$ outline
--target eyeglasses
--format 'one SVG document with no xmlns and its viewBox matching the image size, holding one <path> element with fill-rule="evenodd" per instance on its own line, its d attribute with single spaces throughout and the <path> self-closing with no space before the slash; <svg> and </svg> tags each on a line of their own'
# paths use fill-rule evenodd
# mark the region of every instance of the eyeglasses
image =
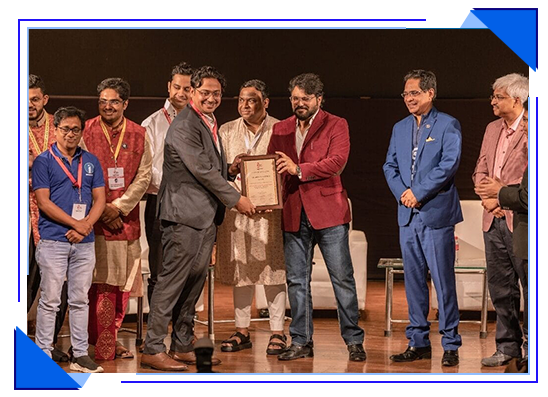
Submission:
<svg viewBox="0 0 548 397">
<path fill-rule="evenodd" d="M 41 103 L 39 102 L 43 101 L 43 96 L 42 98 L 38 97 L 31 97 L 33 98 L 29 98 L 29 102 L 33 103 L 34 104 Z"/>
<path fill-rule="evenodd" d="M 82 131 L 82 129 L 78 127 L 68 128 L 70 127 L 56 127 L 64 134 L 62 135 L 66 135 L 70 132 L 71 132 L 75 135 L 77 135 L 81 133 Z"/>
<path fill-rule="evenodd" d="M 497 102 L 506 99 L 510 98 L 510 97 L 499 95 L 491 95 L 489 98 L 492 102 L 495 98 L 497 101 Z"/>
<path fill-rule="evenodd" d="M 111 100 L 99 99 L 98 102 L 100 104 L 98 105 L 103 107 L 108 105 L 115 106 L 115 107 L 118 106 L 124 102 L 125 101 L 114 99 L 116 100 Z"/>
<path fill-rule="evenodd" d="M 222 92 L 220 91 L 212 91 L 196 89 L 196 90 L 202 97 L 207 98 L 211 96 L 213 96 L 213 98 L 217 99 L 221 98 L 222 94 Z"/>
<path fill-rule="evenodd" d="M 309 103 L 317 96 L 312 96 L 300 97 L 292 96 L 289 98 L 292 103 L 297 103 L 300 101 L 304 103 Z"/>
<path fill-rule="evenodd" d="M 414 98 L 418 96 L 424 92 L 426 91 L 419 91 L 415 90 L 413 91 L 400 93 L 401 97 L 405 99 L 408 96 L 412 98 Z"/>
</svg>

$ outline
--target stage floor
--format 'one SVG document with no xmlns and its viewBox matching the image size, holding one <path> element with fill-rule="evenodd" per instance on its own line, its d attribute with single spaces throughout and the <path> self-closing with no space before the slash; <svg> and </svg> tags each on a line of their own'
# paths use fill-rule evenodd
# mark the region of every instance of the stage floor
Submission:
<svg viewBox="0 0 548 397">
<path fill-rule="evenodd" d="M 256 321 L 251 323 L 250 331 L 252 336 L 253 348 L 233 353 L 220 352 L 220 342 L 230 336 L 234 329 L 234 323 L 215 323 L 215 336 L 216 356 L 222 360 L 222 365 L 214 367 L 215 371 L 229 373 L 497 373 L 504 372 L 504 367 L 488 368 L 481 366 L 481 358 L 493 354 L 495 350 L 495 322 L 488 321 L 488 335 L 486 339 L 479 339 L 479 324 L 460 324 L 460 331 L 464 346 L 459 350 L 460 364 L 455 367 L 441 367 L 441 360 L 443 350 L 440 343 L 441 337 L 437 331 L 437 323 L 433 321 L 431 337 L 433 352 L 431 360 L 422 360 L 410 363 L 392 363 L 388 356 L 405 351 L 407 344 L 405 333 L 405 324 L 394 324 L 391 337 L 384 337 L 384 322 L 385 294 L 383 281 L 368 281 L 366 310 L 359 323 L 365 330 L 365 348 L 367 352 L 367 361 L 359 363 L 348 361 L 348 355 L 345 344 L 340 336 L 337 319 L 334 313 L 322 313 L 314 318 L 314 358 L 300 359 L 288 362 L 277 361 L 276 356 L 266 356 L 266 350 L 270 334 L 268 321 Z M 140 356 L 135 345 L 135 334 L 128 332 L 121 332 L 118 339 L 135 354 L 135 358 L 99 362 L 108 373 L 158 372 L 139 367 Z M 233 319 L 232 298 L 232 287 L 215 283 L 215 320 Z M 407 309 L 403 283 L 397 280 L 394 284 L 394 318 L 406 318 Z M 198 338 L 207 336 L 207 326 L 196 324 L 196 334 Z M 67 351 L 70 345 L 70 337 L 61 337 L 59 344 L 60 349 Z M 135 330 L 136 323 L 126 322 L 122 327 Z M 71 373 L 67 363 L 60 363 L 61 368 Z M 199 313 L 199 319 L 207 319 L 207 311 Z M 68 324 L 65 324 L 61 333 L 68 334 Z M 189 372 L 196 372 L 196 368 L 190 365 Z M 288 334 L 289 321 L 286 321 L 285 329 Z M 258 317 L 257 310 L 252 310 L 254 317 Z M 435 312 L 431 311 L 431 318 L 435 319 Z M 169 337 L 165 343 L 169 349 Z"/>
</svg>

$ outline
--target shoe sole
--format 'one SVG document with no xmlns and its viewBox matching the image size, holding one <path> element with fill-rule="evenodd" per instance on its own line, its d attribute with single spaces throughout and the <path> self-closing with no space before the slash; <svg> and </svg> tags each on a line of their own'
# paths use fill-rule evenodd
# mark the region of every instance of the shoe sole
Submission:
<svg viewBox="0 0 548 397">
<path fill-rule="evenodd" d="M 451 367 L 451 366 L 455 366 L 459 365 L 459 361 L 457 360 L 455 363 L 445 362 L 442 361 L 442 366 Z"/>
<path fill-rule="evenodd" d="M 148 364 L 141 363 L 140 366 L 145 369 L 151 369 L 160 371 L 175 372 L 181 372 L 188 371 L 188 368 L 180 369 L 168 369 L 158 368 Z"/>
<path fill-rule="evenodd" d="M 313 358 L 314 356 L 314 354 L 312 350 L 311 352 L 303 355 L 295 356 L 289 358 L 285 358 L 282 356 L 278 355 L 278 360 L 285 361 L 289 361 L 298 359 L 303 358 Z"/>
<path fill-rule="evenodd" d="M 74 371 L 77 371 L 85 373 L 103 373 L 104 371 L 104 369 L 100 366 L 95 370 L 91 370 L 85 367 L 83 367 L 76 363 L 71 363 L 70 365 L 70 369 Z"/>
<path fill-rule="evenodd" d="M 247 342 L 249 343 L 244 343 L 239 345 L 231 346 L 221 346 L 221 351 L 224 352 L 235 352 L 243 350 L 252 348 L 252 342 Z"/>
<path fill-rule="evenodd" d="M 506 365 L 512 360 L 508 360 L 501 363 L 487 363 L 487 364 L 483 362 L 481 364 L 486 367 L 497 367 Z"/>
<path fill-rule="evenodd" d="M 394 362 L 411 362 L 424 359 L 431 359 L 431 351 L 430 353 L 426 353 L 417 357 L 418 358 L 410 359 L 398 359 L 390 357 L 390 360 Z"/>
</svg>

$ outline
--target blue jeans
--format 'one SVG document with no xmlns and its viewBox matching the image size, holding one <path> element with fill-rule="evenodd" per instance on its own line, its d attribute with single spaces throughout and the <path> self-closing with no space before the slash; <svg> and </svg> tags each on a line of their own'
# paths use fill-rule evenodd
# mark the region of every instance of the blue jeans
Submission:
<svg viewBox="0 0 548 397">
<path fill-rule="evenodd" d="M 312 319 L 313 309 L 310 284 L 311 280 L 313 251 L 314 245 L 317 243 L 321 251 L 329 273 L 337 303 L 339 322 L 341 334 L 347 345 L 363 344 L 364 332 L 358 325 L 358 304 L 352 263 L 350 255 L 348 236 L 349 225 L 345 224 L 318 230 L 313 229 L 303 209 L 301 216 L 300 230 L 296 232 L 284 232 L 284 246 L 286 265 L 286 273 L 292 321 L 289 329 L 293 344 L 302 346 L 312 341 L 313 327 Z"/>
<path fill-rule="evenodd" d="M 66 277 L 68 286 L 69 322 L 70 326 L 71 341 L 74 357 L 88 356 L 88 292 L 90 288 L 95 264 L 95 250 L 93 242 L 74 244 L 49 240 L 40 240 L 36 250 L 36 258 L 40 269 L 41 279 L 40 287 L 41 293 L 37 311 L 35 343 L 47 354 L 51 357 L 51 355 L 55 326 L 56 313 L 59 309 L 63 284 Z"/>
</svg>

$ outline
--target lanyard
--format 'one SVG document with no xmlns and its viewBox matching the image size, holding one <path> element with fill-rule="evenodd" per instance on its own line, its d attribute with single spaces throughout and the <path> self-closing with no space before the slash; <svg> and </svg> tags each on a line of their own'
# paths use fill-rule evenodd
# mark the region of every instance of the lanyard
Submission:
<svg viewBox="0 0 548 397">
<path fill-rule="evenodd" d="M 250 141 L 248 133 L 244 134 L 245 145 L 246 147 L 246 152 L 247 154 L 251 154 L 253 150 L 255 150 L 264 134 L 265 129 L 263 128 L 265 121 L 266 123 L 266 117 L 265 119 L 255 134 L 253 140 Z"/>
<path fill-rule="evenodd" d="M 45 115 L 45 128 L 44 137 L 43 148 L 41 151 L 36 138 L 29 125 L 29 136 L 37 153 L 41 153 L 47 150 L 48 146 L 49 136 L 49 131 L 50 127 L 49 122 L 49 116 L 46 112 Z"/>
<path fill-rule="evenodd" d="M 171 124 L 172 122 L 172 120 L 169 114 L 165 108 L 162 108 L 162 110 L 168 122 L 168 124 Z"/>
<path fill-rule="evenodd" d="M 53 151 L 53 143 L 49 149 L 51 154 L 72 183 L 74 187 L 78 188 L 79 197 L 81 202 L 82 173 L 82 155 L 80 155 L 78 167 L 78 180 L 76 180 L 71 172 L 67 168 L 63 162 Z"/>
<path fill-rule="evenodd" d="M 100 123 L 104 134 L 109 144 L 109 148 L 114 157 L 115 167 L 117 163 L 117 158 L 119 154 L 120 150 L 126 130 L 126 119 L 124 118 L 122 129 L 116 149 L 116 151 L 113 151 L 111 139 L 106 127 L 102 120 L 100 120 Z"/>
<path fill-rule="evenodd" d="M 204 122 L 209 128 L 211 130 L 214 140 L 215 144 L 217 144 L 217 128 L 218 128 L 216 119 L 214 117 L 214 124 L 213 128 L 210 127 L 210 123 L 209 122 L 206 118 L 203 113 L 199 111 L 192 101 L 190 103 L 192 107 Z"/>
</svg>

